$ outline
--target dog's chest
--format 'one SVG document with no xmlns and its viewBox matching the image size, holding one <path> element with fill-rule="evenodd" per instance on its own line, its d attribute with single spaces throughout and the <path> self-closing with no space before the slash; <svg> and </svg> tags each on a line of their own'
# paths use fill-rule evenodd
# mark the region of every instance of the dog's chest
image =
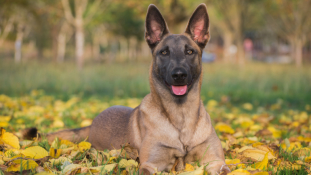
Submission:
<svg viewBox="0 0 311 175">
<path fill-rule="evenodd" d="M 203 142 L 206 138 L 204 132 L 204 125 L 207 126 L 207 123 L 205 119 L 199 115 L 197 111 L 193 111 L 189 110 L 190 111 L 183 111 L 179 113 L 178 113 L 174 116 L 180 116 L 176 119 L 171 121 L 174 128 L 178 133 L 178 137 L 173 138 L 183 146 L 182 152 L 185 154 L 199 144 Z M 197 122 L 202 122 L 200 123 Z"/>
</svg>

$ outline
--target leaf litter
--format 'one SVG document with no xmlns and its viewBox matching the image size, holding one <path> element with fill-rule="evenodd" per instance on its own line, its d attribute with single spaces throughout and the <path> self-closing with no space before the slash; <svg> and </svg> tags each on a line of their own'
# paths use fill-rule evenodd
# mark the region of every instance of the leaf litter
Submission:
<svg viewBox="0 0 311 175">
<path fill-rule="evenodd" d="M 56 174 L 120 174 L 124 175 L 137 173 L 140 165 L 137 151 L 128 143 L 121 145 L 122 149 L 100 151 L 93 148 L 87 140 L 75 143 L 57 138 L 51 143 L 44 139 L 22 140 L 21 135 L 22 130 L 33 125 L 39 126 L 41 132 L 47 132 L 65 127 L 72 127 L 87 126 L 91 124 L 92 118 L 109 106 L 120 104 L 133 107 L 139 104 L 140 100 L 134 99 L 115 100 L 109 103 L 103 102 L 97 100 L 83 101 L 76 97 L 64 102 L 37 92 L 27 96 L 16 98 L 12 98 L 4 95 L 0 95 L 0 143 L 0 173 L 21 174 L 37 174 L 41 175 Z M 226 163 L 231 170 L 230 175 L 254 175 L 287 174 L 311 174 L 311 113 L 309 107 L 302 111 L 288 109 L 277 103 L 267 107 L 255 106 L 249 102 L 239 106 L 233 106 L 229 104 L 223 104 L 214 100 L 209 100 L 206 107 L 213 119 L 216 132 L 220 139 L 225 153 Z M 176 172 L 174 168 L 170 173 L 158 172 L 158 174 L 202 175 L 207 173 L 203 170 L 206 165 L 200 165 L 200 161 L 185 164 L 183 171 Z"/>
</svg>

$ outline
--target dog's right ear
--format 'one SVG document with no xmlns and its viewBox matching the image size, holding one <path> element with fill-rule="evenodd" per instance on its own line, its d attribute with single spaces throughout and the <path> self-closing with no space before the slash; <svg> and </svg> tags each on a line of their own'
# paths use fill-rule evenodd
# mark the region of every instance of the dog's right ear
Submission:
<svg viewBox="0 0 311 175">
<path fill-rule="evenodd" d="M 163 17 L 160 12 L 155 5 L 151 4 L 150 4 L 148 8 L 145 24 L 145 39 L 147 42 L 152 51 L 154 48 L 160 41 L 163 37 L 165 35 L 169 33 L 169 31 L 165 21 Z"/>
</svg>

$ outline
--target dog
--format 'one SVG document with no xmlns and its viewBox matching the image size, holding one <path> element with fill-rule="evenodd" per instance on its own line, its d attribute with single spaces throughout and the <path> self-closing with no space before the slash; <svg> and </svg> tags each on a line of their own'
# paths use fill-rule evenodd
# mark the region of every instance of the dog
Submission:
<svg viewBox="0 0 311 175">
<path fill-rule="evenodd" d="M 150 93 L 144 97 L 140 105 L 134 109 L 122 106 L 114 106 L 105 110 L 96 117 L 90 126 L 77 129 L 60 131 L 55 133 L 47 134 L 47 138 L 50 142 L 56 137 L 73 141 L 78 141 L 83 140 L 88 137 L 88 140 L 95 148 L 100 150 L 116 148 L 128 141 L 135 148 L 139 150 L 139 159 L 141 164 L 139 172 L 145 174 L 153 174 L 159 171 L 170 171 L 176 162 L 177 163 L 176 170 L 181 171 L 186 163 L 198 161 L 202 165 L 208 165 L 204 168 L 211 174 L 214 175 L 222 172 L 227 173 L 231 171 L 226 167 L 224 153 L 220 141 L 216 134 L 211 122 L 210 116 L 206 111 L 200 97 L 200 93 L 202 81 L 202 51 L 206 45 L 210 37 L 209 30 L 209 19 L 205 3 L 199 5 L 192 15 L 183 34 L 171 34 L 164 19 L 156 6 L 151 4 L 148 8 L 145 24 L 145 39 L 151 50 L 153 59 L 151 64 L 149 73 Z"/>
</svg>

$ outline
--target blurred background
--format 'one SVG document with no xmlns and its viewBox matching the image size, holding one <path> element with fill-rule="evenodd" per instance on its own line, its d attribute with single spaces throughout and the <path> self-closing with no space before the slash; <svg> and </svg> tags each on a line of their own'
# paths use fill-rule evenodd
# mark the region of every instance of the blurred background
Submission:
<svg viewBox="0 0 311 175">
<path fill-rule="evenodd" d="M 291 108 L 300 108 L 309 110 L 311 102 L 311 72 L 310 68 L 311 58 L 311 0 L 277 0 L 273 1 L 267 0 L 151 0 L 53 0 L 0 0 L 0 94 L 11 96 L 22 96 L 34 91 L 50 95 L 63 100 L 67 100 L 74 96 L 84 99 L 94 98 L 108 101 L 117 99 L 134 98 L 139 100 L 149 93 L 148 70 L 152 58 L 148 47 L 144 40 L 144 20 L 149 3 L 155 4 L 163 15 L 172 33 L 182 33 L 185 29 L 187 22 L 195 8 L 201 3 L 206 3 L 209 14 L 211 39 L 203 53 L 203 63 L 204 77 L 202 91 L 202 98 L 205 103 L 212 99 L 220 103 L 243 104 L 247 102 L 259 106 L 284 105 Z"/>
</svg>

